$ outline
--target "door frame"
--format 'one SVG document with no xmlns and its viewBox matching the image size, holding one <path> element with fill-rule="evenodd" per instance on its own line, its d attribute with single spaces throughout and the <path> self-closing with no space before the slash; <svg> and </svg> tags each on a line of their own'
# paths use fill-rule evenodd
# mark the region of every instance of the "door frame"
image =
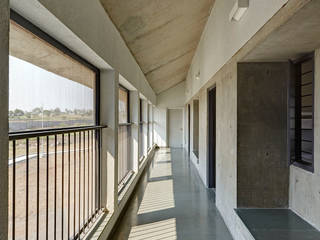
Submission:
<svg viewBox="0 0 320 240">
<path fill-rule="evenodd" d="M 212 86 L 214 87 L 209 88 L 207 94 L 207 117 L 208 127 L 207 132 L 208 140 L 207 138 L 208 156 L 207 166 L 208 182 L 208 187 L 211 188 L 215 189 L 216 187 L 216 98 L 217 100 L 216 91 L 216 86 Z M 215 111 L 211 111 L 211 108 L 215 109 L 213 110 Z M 213 94 L 213 96 L 210 95 Z"/>
<path fill-rule="evenodd" d="M 184 133 L 185 129 L 183 121 L 184 121 L 184 108 L 182 107 L 174 107 L 170 108 L 167 108 L 167 128 L 166 126 L 167 130 L 167 144 L 169 148 L 170 146 L 170 130 L 169 132 L 170 128 L 170 110 L 181 110 L 182 112 L 182 140 L 181 138 L 182 143 L 181 148 L 183 148 L 184 144 Z"/>
<path fill-rule="evenodd" d="M 189 103 L 188 106 L 188 154 L 190 157 L 191 145 L 190 147 L 191 143 L 191 121 L 190 123 L 191 119 L 191 107 Z"/>
</svg>

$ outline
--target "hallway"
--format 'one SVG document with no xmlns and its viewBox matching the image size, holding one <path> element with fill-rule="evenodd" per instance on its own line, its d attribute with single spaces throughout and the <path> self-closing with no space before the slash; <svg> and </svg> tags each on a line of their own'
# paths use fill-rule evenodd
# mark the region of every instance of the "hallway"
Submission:
<svg viewBox="0 0 320 240">
<path fill-rule="evenodd" d="M 189 160 L 186 152 L 181 149 L 160 149 L 155 154 L 154 160 L 152 161 L 148 170 L 144 173 L 124 215 L 111 239 L 116 240 L 166 239 L 201 240 L 211 239 L 226 240 L 232 239 L 230 234 L 219 213 L 214 204 L 215 198 L 213 191 L 206 189 L 198 175 L 196 170 Z"/>
</svg>

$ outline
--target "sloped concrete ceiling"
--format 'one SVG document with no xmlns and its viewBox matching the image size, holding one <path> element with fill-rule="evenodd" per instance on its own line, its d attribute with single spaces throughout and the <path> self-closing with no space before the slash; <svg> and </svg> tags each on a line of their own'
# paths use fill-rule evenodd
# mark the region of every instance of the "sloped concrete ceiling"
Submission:
<svg viewBox="0 0 320 240">
<path fill-rule="evenodd" d="M 215 0 L 101 0 L 102 4 L 109 16 L 116 26 L 144 73 L 154 91 L 158 94 L 186 79 L 187 73 L 197 46 Z"/>
</svg>

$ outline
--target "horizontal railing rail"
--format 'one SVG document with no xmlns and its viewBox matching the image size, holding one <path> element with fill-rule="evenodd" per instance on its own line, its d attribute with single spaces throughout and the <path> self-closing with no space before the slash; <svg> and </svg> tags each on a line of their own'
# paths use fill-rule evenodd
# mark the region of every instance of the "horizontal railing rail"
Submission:
<svg viewBox="0 0 320 240">
<path fill-rule="evenodd" d="M 10 132 L 9 135 L 9 141 L 13 140 L 17 140 L 21 139 L 38 137 L 45 136 L 49 135 L 48 136 L 60 134 L 63 134 L 86 131 L 91 130 L 97 130 L 107 128 L 106 124 L 102 126 L 83 126 L 79 127 L 63 128 L 42 129 L 36 130 L 24 131 L 14 132 Z"/>
<path fill-rule="evenodd" d="M 68 128 L 46 129 L 9 133 L 9 235 L 9 239 L 52 239 L 80 239 L 93 224 L 95 220 L 102 211 L 101 200 L 101 168 L 100 153 L 102 129 L 108 126 L 82 126 Z"/>
</svg>

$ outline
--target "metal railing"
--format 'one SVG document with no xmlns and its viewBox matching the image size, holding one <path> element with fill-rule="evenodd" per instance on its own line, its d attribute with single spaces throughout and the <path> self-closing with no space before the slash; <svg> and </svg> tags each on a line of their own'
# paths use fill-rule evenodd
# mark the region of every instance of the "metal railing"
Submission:
<svg viewBox="0 0 320 240">
<path fill-rule="evenodd" d="M 118 184 L 122 183 L 128 174 L 132 171 L 133 167 L 131 155 L 131 148 L 130 150 L 131 144 L 131 125 L 130 123 L 127 123 L 123 124 L 119 124 L 118 137 Z"/>
<path fill-rule="evenodd" d="M 141 163 L 144 158 L 145 154 L 145 146 L 144 129 L 144 124 L 145 123 L 141 122 L 139 124 L 139 133 L 140 131 L 139 136 L 139 163 Z"/>
<path fill-rule="evenodd" d="M 86 233 L 102 210 L 100 202 L 101 184 L 100 175 L 100 153 L 102 129 L 107 126 L 90 126 L 84 127 L 65 128 L 9 133 L 9 239 L 79 239 Z"/>
</svg>

